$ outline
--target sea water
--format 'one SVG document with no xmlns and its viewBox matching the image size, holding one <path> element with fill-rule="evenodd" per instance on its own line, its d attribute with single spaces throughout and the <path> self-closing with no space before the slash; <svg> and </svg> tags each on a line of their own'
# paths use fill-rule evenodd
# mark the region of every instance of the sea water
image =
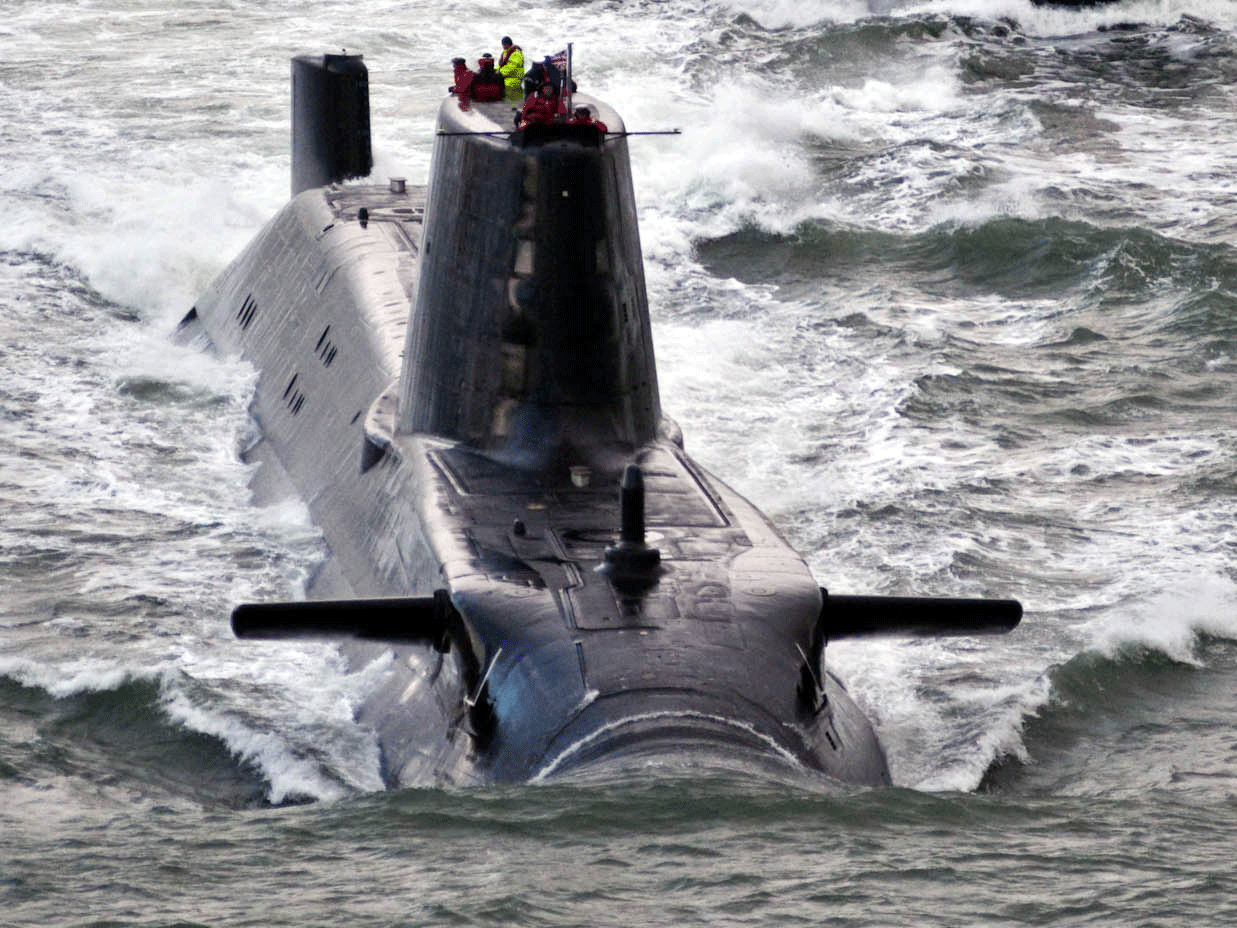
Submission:
<svg viewBox="0 0 1237 928">
<path fill-rule="evenodd" d="M 1135 0 L 1083 10 L 1044 9 L 1019 0 L 897 2 L 578 2 L 517 4 L 119 1 L 0 5 L 0 205 L 0 925 L 697 925 L 1224 924 L 1237 922 L 1237 584 L 1237 390 L 1237 91 L 1237 8 L 1219 0 Z M 173 344 L 168 336 L 198 295 L 288 197 L 289 58 L 299 53 L 361 52 L 370 68 L 376 174 L 423 181 L 452 57 L 494 52 L 507 33 L 537 58 L 572 43 L 579 87 L 614 103 L 632 131 L 682 131 L 630 139 L 664 410 L 683 426 L 688 452 L 763 508 L 834 592 L 1018 597 L 1025 623 L 1005 639 L 837 642 L 827 659 L 876 724 L 897 786 L 872 792 L 664 763 L 620 775 L 462 792 L 382 790 L 376 743 L 352 714 L 380 666 L 352 673 L 329 645 L 236 643 L 226 623 L 235 602 L 297 596 L 323 556 L 322 539 L 298 501 L 253 507 L 240 452 L 255 436 L 246 411 L 256 372 L 240 361 Z"/>
</svg>

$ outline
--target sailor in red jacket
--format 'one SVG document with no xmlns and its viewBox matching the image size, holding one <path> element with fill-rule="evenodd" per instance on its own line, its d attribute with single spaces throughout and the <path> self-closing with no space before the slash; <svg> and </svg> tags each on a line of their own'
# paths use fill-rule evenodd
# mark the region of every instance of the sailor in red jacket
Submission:
<svg viewBox="0 0 1237 928">
<path fill-rule="evenodd" d="M 579 106 L 574 109 L 573 115 L 567 121 L 567 125 L 591 125 L 597 127 L 600 132 L 604 134 L 608 131 L 605 124 L 593 118 L 588 107 L 583 106 Z"/>
<path fill-rule="evenodd" d="M 454 67 L 454 83 L 450 91 L 458 96 L 462 102 L 469 99 L 471 85 L 475 75 L 467 66 L 464 58 L 458 57 L 451 60 Z"/>
<path fill-rule="evenodd" d="M 503 77 L 495 70 L 493 57 L 487 53 L 478 61 L 479 69 L 471 84 L 471 97 L 478 102 L 494 102 L 503 99 L 505 88 Z"/>
<path fill-rule="evenodd" d="M 523 128 L 529 125 L 549 125 L 558 113 L 559 103 L 554 87 L 547 82 L 540 87 L 537 93 L 528 97 L 525 101 L 519 120 L 519 128 Z"/>
</svg>

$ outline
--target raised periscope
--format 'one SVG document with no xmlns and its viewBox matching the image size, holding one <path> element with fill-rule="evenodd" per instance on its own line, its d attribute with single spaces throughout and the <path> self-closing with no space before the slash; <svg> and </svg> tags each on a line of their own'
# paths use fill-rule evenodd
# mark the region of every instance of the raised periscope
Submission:
<svg viewBox="0 0 1237 928">
<path fill-rule="evenodd" d="M 355 666 L 394 654 L 359 715 L 379 735 L 386 779 L 393 786 L 521 781 L 594 765 L 657 757 L 771 763 L 856 784 L 888 784 L 886 759 L 867 719 L 823 663 L 827 640 L 847 635 L 1007 632 L 1022 615 L 1014 601 L 829 596 L 760 511 L 687 457 L 677 428 L 661 415 L 625 124 L 603 101 L 576 95 L 606 127 L 555 123 L 514 131 L 512 104 L 442 101 L 428 186 L 340 184 L 370 170 L 366 68 L 356 55 L 294 60 L 294 197 L 208 290 L 182 325 L 186 337 L 202 334 L 222 352 L 245 356 L 260 373 L 252 406 L 262 439 L 246 454 L 261 463 L 254 490 L 261 500 L 292 491 L 305 500 L 330 549 L 306 602 L 241 605 L 232 616 L 236 634 L 248 638 L 336 637 Z"/>
</svg>

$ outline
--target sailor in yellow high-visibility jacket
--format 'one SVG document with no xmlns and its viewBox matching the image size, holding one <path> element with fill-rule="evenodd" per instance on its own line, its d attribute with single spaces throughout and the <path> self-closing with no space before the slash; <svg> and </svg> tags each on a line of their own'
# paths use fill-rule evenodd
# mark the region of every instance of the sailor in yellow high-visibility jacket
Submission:
<svg viewBox="0 0 1237 928">
<path fill-rule="evenodd" d="M 512 101 L 522 101 L 524 97 L 523 87 L 524 71 L 524 59 L 522 49 L 513 43 L 511 38 L 504 36 L 501 41 L 503 51 L 498 62 L 497 69 L 504 78 L 505 90 L 505 99 Z"/>
</svg>

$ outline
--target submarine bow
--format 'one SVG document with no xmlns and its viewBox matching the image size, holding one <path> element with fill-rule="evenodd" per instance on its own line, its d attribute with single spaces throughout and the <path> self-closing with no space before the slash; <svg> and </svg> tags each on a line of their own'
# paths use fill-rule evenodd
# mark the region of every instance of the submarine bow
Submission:
<svg viewBox="0 0 1237 928">
<path fill-rule="evenodd" d="M 390 785 L 521 781 L 598 764 L 672 755 L 729 760 L 737 756 L 873 786 L 890 782 L 884 754 L 869 722 L 823 661 L 828 640 L 854 635 L 1002 632 L 1018 624 L 1022 607 L 1011 601 L 836 596 L 822 590 L 801 558 L 753 505 L 689 458 L 676 426 L 661 415 L 625 125 L 604 101 L 577 95 L 609 128 L 555 124 L 513 131 L 511 106 L 446 98 L 441 105 L 428 185 L 342 183 L 360 162 L 357 133 L 364 63 L 327 56 L 294 62 L 297 126 L 343 125 L 344 156 L 294 140 L 293 150 L 311 153 L 298 175 L 321 180 L 302 188 L 210 288 L 183 322 L 183 332 L 250 359 L 259 372 L 252 410 L 262 436 L 245 454 L 260 463 L 254 491 L 261 500 L 292 492 L 304 498 L 330 549 L 303 602 L 243 604 L 232 615 L 235 632 L 245 638 L 320 637 L 335 638 L 354 665 L 389 662 L 358 716 L 377 732 Z M 337 76 L 347 84 L 340 94 L 320 91 Z"/>
</svg>

